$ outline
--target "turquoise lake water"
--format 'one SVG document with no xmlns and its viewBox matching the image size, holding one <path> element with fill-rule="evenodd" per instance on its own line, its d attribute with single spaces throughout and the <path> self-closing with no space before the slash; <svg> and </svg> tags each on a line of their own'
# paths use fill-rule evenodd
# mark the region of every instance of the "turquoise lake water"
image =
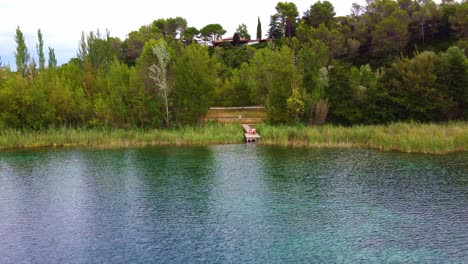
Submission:
<svg viewBox="0 0 468 264">
<path fill-rule="evenodd" d="M 468 153 L 441 155 L 407 154 L 358 149 L 315 149 L 272 147 L 252 144 L 197 147 L 167 147 L 109 150 L 66 149 L 12 150 L 0 151 L 0 263 L 468 263 Z"/>
</svg>

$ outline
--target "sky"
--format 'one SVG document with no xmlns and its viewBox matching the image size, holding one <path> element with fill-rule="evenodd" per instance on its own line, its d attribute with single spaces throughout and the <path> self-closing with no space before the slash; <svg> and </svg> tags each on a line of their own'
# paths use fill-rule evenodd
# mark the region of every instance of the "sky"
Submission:
<svg viewBox="0 0 468 264">
<path fill-rule="evenodd" d="M 16 68 L 14 56 L 16 45 L 14 38 L 16 27 L 19 26 L 25 37 L 29 52 L 37 59 L 37 30 L 41 29 L 43 36 L 46 59 L 48 58 L 48 47 L 54 48 L 59 65 L 67 62 L 76 55 L 81 34 L 99 29 L 102 34 L 108 29 L 111 36 L 124 40 L 129 32 L 137 30 L 143 25 L 151 24 L 155 19 L 181 16 L 187 20 L 188 25 L 199 29 L 209 24 L 216 23 L 220 24 L 227 32 L 223 37 L 229 37 L 233 35 L 238 25 L 245 23 L 251 36 L 256 36 L 257 20 L 260 16 L 263 36 L 267 33 L 270 16 L 276 13 L 275 7 L 279 0 L 264 0 L 260 1 L 250 0 L 223 1 L 203 0 L 190 1 L 174 0 L 165 1 L 157 0 L 84 0 L 76 1 L 58 0 L 0 0 L 0 12 L 1 16 L 0 31 L 0 54 L 3 65 L 9 65 L 13 70 Z M 338 16 L 350 15 L 350 8 L 354 2 L 365 6 L 365 0 L 329 0 L 333 5 Z M 292 0 L 298 8 L 301 17 L 317 0 Z"/>
</svg>

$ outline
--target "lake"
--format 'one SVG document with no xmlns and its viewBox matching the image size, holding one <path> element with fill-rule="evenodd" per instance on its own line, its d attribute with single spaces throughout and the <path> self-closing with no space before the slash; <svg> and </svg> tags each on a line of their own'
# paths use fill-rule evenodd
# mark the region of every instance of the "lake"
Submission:
<svg viewBox="0 0 468 264">
<path fill-rule="evenodd" d="M 359 149 L 318 149 L 274 147 L 253 144 L 198 147 L 164 147 L 110 150 L 64 149 L 0 150 L 0 263 L 369 263 L 468 263 L 468 153 L 441 155 L 406 154 Z"/>
</svg>

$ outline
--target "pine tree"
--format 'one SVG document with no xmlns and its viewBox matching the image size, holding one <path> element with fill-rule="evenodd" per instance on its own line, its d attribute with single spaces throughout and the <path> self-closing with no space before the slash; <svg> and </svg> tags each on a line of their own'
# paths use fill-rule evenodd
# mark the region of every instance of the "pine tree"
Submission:
<svg viewBox="0 0 468 264">
<path fill-rule="evenodd" d="M 270 18 L 270 23 L 269 27 L 268 36 L 270 39 L 281 39 L 283 36 L 283 29 L 280 24 L 279 21 L 279 17 L 276 15 L 272 15 Z"/>
</svg>

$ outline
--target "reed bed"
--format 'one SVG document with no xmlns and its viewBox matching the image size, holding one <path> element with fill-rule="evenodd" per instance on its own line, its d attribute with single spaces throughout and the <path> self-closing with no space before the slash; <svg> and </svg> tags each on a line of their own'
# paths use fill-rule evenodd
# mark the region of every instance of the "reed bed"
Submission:
<svg viewBox="0 0 468 264">
<path fill-rule="evenodd" d="M 261 134 L 263 144 L 290 146 L 321 147 L 345 147 L 374 148 L 389 151 L 394 151 L 441 154 L 459 151 L 464 151 L 468 150 L 468 122 L 452 122 L 440 124 L 424 124 L 411 122 L 409 123 L 395 123 L 387 125 L 361 126 L 346 127 L 329 125 L 309 127 L 301 126 L 272 126 L 263 124 L 257 127 L 257 131 Z"/>
<path fill-rule="evenodd" d="M 441 154 L 468 150 L 468 122 L 450 122 L 441 124 L 397 123 L 387 125 L 361 126 L 346 127 L 329 125 L 308 127 L 304 126 L 273 126 L 265 124 L 258 125 L 256 129 L 262 137 L 261 144 L 288 146 L 317 147 L 343 147 L 374 148 L 387 151 L 394 151 Z M 0 130 L 0 149 L 11 148 L 56 147 L 120 148 L 165 145 L 197 145 L 220 144 L 238 144 L 244 141 L 242 128 L 239 123 L 207 123 L 203 125 L 182 127 L 167 130 L 157 129 L 122 129 L 100 128 L 53 128 L 41 130 L 24 130 L 8 129 Z"/>
<path fill-rule="evenodd" d="M 141 129 L 122 129 L 100 128 L 52 128 L 38 131 L 30 130 L 18 130 L 12 129 L 0 130 L 0 149 L 5 148 L 57 147 L 76 147 L 109 148 L 138 147 L 165 145 L 195 145 L 218 144 L 230 144 L 243 142 L 243 134 L 241 124 L 226 124 L 209 123 L 199 126 L 183 127 L 167 130 L 153 129 L 149 130 Z"/>
</svg>

